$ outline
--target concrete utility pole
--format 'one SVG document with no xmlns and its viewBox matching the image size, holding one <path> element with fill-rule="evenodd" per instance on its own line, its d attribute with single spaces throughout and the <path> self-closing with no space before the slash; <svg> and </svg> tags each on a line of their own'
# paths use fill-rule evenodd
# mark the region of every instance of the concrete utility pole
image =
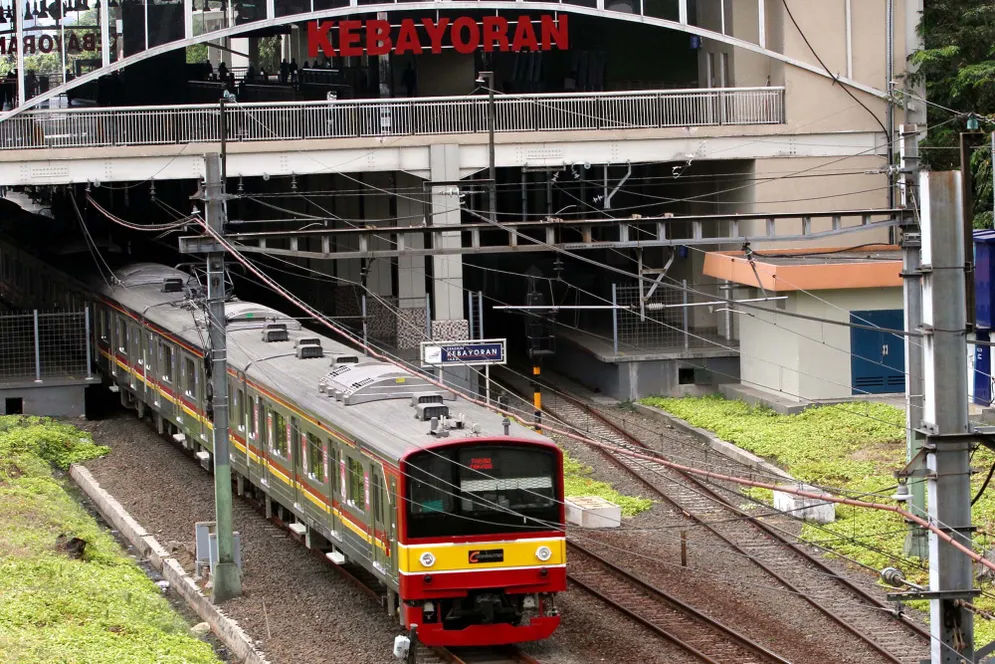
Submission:
<svg viewBox="0 0 995 664">
<path fill-rule="evenodd" d="M 921 260 L 923 309 L 924 405 L 921 430 L 926 436 L 925 443 L 930 519 L 970 548 L 972 542 L 970 469 L 969 458 L 972 441 L 968 419 L 966 326 L 964 273 L 965 267 L 960 172 L 921 173 L 920 186 L 922 205 L 922 251 Z M 974 595 L 972 561 L 930 532 L 929 536 L 930 590 L 926 595 L 930 601 L 931 657 L 932 664 L 974 662 L 973 614 L 956 603 L 958 599 L 970 600 Z"/>
<path fill-rule="evenodd" d="M 207 253 L 208 303 L 209 331 L 213 394 L 212 404 L 215 495 L 216 506 L 216 533 L 218 548 L 218 561 L 214 571 L 212 600 L 221 603 L 241 594 L 240 571 L 233 559 L 232 494 L 230 459 L 226 335 L 224 250 Z M 205 155 L 206 167 L 205 204 L 207 225 L 218 235 L 224 235 L 226 219 L 224 184 L 221 175 L 221 161 L 218 153 Z"/>
<path fill-rule="evenodd" d="M 496 115 L 494 81 L 494 71 L 480 71 L 479 75 L 480 79 L 485 82 L 488 92 L 488 177 L 490 181 L 488 190 L 489 198 L 489 219 L 492 223 L 496 222 L 496 189 L 495 156 L 495 135 Z"/>
<path fill-rule="evenodd" d="M 907 462 L 916 459 L 923 445 L 923 435 L 918 431 L 923 415 L 923 359 L 922 340 L 907 334 L 904 339 L 905 365 L 907 370 L 906 413 Z M 906 332 L 917 332 L 922 325 L 922 297 L 919 258 L 921 244 L 918 224 L 912 217 L 901 226 L 901 244 L 903 251 L 903 283 L 905 326 Z M 918 140 L 918 128 L 916 124 L 900 125 L 901 142 L 900 147 L 901 155 L 900 204 L 903 208 L 917 209 L 918 204 L 917 186 L 919 173 Z M 928 559 L 928 540 L 926 531 L 914 523 L 909 523 L 909 530 L 904 545 L 904 553 L 924 559 Z M 925 516 L 925 482 L 920 478 L 915 478 L 911 481 L 909 508 L 914 515 Z"/>
</svg>

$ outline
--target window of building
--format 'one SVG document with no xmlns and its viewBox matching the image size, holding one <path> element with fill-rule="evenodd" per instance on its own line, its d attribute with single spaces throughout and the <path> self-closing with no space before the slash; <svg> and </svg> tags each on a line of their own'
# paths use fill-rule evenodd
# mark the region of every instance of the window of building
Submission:
<svg viewBox="0 0 995 664">
<path fill-rule="evenodd" d="M 365 509 L 364 474 L 362 463 L 350 457 L 346 457 L 346 464 L 348 488 L 346 497 L 349 504 L 360 509 Z"/>
<path fill-rule="evenodd" d="M 272 427 L 270 443 L 270 447 L 271 451 L 285 458 L 288 456 L 288 441 L 286 420 L 283 415 L 276 411 L 272 411 L 271 415 Z"/>
<path fill-rule="evenodd" d="M 322 448 L 322 442 L 320 437 L 311 433 L 305 433 L 304 438 L 304 455 L 305 465 L 307 472 L 309 478 L 318 482 L 324 483 L 326 479 L 325 468 L 325 452 Z"/>
</svg>

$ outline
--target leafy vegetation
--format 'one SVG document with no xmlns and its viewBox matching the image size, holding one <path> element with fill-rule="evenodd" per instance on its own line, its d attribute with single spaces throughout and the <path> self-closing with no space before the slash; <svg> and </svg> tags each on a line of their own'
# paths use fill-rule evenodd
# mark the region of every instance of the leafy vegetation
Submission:
<svg viewBox="0 0 995 664">
<path fill-rule="evenodd" d="M 955 109 L 963 114 L 974 113 L 982 118 L 980 129 L 986 133 L 995 128 L 995 51 L 995 5 L 988 0 L 932 0 L 925 3 L 920 29 L 924 42 L 924 48 L 914 53 L 909 62 L 918 69 L 916 77 L 924 83 L 928 100 L 938 105 Z M 928 111 L 929 134 L 921 146 L 925 163 L 935 170 L 959 169 L 959 133 L 965 130 L 965 118 L 955 116 L 935 106 Z M 975 186 L 974 226 L 978 228 L 992 227 L 992 186 L 990 149 L 972 150 L 971 163 Z"/>
<path fill-rule="evenodd" d="M 0 661 L 26 664 L 55 662 L 66 663 L 211 663 L 217 661 L 209 645 L 190 636 L 186 624 L 171 608 L 157 588 L 97 523 L 66 491 L 52 475 L 50 463 L 62 468 L 104 454 L 108 448 L 94 444 L 90 436 L 67 424 L 41 418 L 0 416 Z M 86 543 L 81 552 L 65 544 L 74 537 Z"/>
<path fill-rule="evenodd" d="M 771 410 L 716 396 L 684 398 L 646 398 L 643 403 L 663 409 L 695 425 L 712 431 L 725 440 L 771 460 L 802 481 L 838 489 L 852 496 L 859 496 L 871 501 L 888 503 L 895 484 L 893 472 L 905 464 L 904 414 L 900 409 L 876 403 L 850 403 L 809 409 L 798 415 L 780 415 Z M 928 584 L 925 563 L 916 559 L 906 559 L 903 553 L 906 529 L 904 521 L 892 512 L 837 506 L 837 521 L 826 526 L 805 523 L 802 532 L 803 538 L 878 570 L 888 566 L 899 566 L 910 580 Z M 989 535 L 995 526 L 995 494 L 990 487 L 973 506 L 973 521 L 980 528 L 975 538 L 975 548 L 981 552 L 993 545 Z M 980 644 L 995 640 L 995 623 L 978 619 L 975 626 L 976 641 Z M 995 455 L 981 448 L 973 457 L 972 466 L 987 469 L 995 460 Z M 761 489 L 749 489 L 743 493 L 751 499 L 771 502 L 771 492 Z M 982 596 L 975 603 L 990 612 L 995 606 L 995 600 Z M 973 491 L 978 491 L 986 473 L 978 473 L 972 479 Z"/>
<path fill-rule="evenodd" d="M 607 483 L 592 478 L 593 469 L 569 456 L 564 451 L 564 488 L 566 497 L 583 496 L 599 496 L 620 506 L 623 516 L 633 516 L 649 509 L 654 502 L 650 499 L 624 495 Z"/>
</svg>

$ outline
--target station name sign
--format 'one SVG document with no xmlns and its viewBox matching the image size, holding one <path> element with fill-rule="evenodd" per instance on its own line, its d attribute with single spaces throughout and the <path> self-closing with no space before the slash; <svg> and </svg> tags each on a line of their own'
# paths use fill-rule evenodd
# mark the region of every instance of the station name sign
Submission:
<svg viewBox="0 0 995 664">
<path fill-rule="evenodd" d="M 444 46 L 451 46 L 457 53 L 468 54 L 481 48 L 486 52 L 517 52 L 563 50 L 568 49 L 568 14 L 558 16 L 542 15 L 538 17 L 538 30 L 531 17 L 523 15 L 514 20 L 499 16 L 485 16 L 479 19 L 464 16 L 451 19 L 447 17 L 414 19 L 404 18 L 397 27 L 382 19 L 327 21 L 308 22 L 308 57 L 317 57 L 320 52 L 328 57 L 369 55 L 441 53 Z M 333 30 L 337 30 L 337 39 L 333 39 Z"/>
<path fill-rule="evenodd" d="M 430 366 L 471 366 L 497 364 L 504 364 L 506 360 L 506 339 L 487 339 L 483 340 L 443 342 L 421 342 L 421 348 L 423 365 Z"/>
<path fill-rule="evenodd" d="M 39 35 L 23 35 L 23 55 L 31 55 L 39 53 L 61 53 L 62 47 L 62 37 L 58 34 L 43 34 Z M 100 49 L 99 35 L 95 33 L 85 33 L 78 36 L 75 31 L 66 35 L 66 53 L 75 54 L 86 52 L 95 52 Z M 0 55 L 17 54 L 17 37 L 12 35 L 8 41 L 8 36 L 0 36 Z M 116 39 L 112 34 L 111 52 L 116 48 Z"/>
</svg>

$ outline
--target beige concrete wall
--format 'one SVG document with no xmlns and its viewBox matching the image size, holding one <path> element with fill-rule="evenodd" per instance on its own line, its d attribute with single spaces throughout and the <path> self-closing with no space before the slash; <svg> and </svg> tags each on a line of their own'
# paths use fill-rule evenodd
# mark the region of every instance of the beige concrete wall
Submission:
<svg viewBox="0 0 995 664">
<path fill-rule="evenodd" d="M 801 319 L 775 313 L 777 309 L 771 304 L 771 311 L 749 310 L 749 314 L 740 314 L 741 336 L 741 381 L 746 385 L 783 393 L 785 397 L 815 400 L 851 397 L 850 327 Z M 902 309 L 902 290 L 898 288 L 815 291 L 813 296 L 799 292 L 789 293 L 783 310 L 847 323 L 851 311 Z"/>
<path fill-rule="evenodd" d="M 867 172 L 882 169 L 885 164 L 884 157 L 869 155 L 840 159 L 790 157 L 755 160 L 756 185 L 750 189 L 753 198 L 752 209 L 742 211 L 777 213 L 813 212 L 878 208 L 886 208 L 888 203 L 887 175 Z M 775 246 L 785 248 L 793 246 L 850 246 L 870 242 L 887 242 L 889 238 L 888 230 L 884 228 L 840 236 L 797 242 L 756 243 L 756 247 Z M 801 219 L 789 222 L 779 222 L 777 232 L 784 235 L 801 233 Z M 831 220 L 812 220 L 812 232 L 831 230 Z M 756 222 L 751 232 L 760 234 L 762 222 Z M 850 219 L 847 223 L 857 223 L 857 219 Z M 795 140 L 805 141 L 803 135 Z M 790 175 L 805 177 L 783 177 Z"/>
</svg>

